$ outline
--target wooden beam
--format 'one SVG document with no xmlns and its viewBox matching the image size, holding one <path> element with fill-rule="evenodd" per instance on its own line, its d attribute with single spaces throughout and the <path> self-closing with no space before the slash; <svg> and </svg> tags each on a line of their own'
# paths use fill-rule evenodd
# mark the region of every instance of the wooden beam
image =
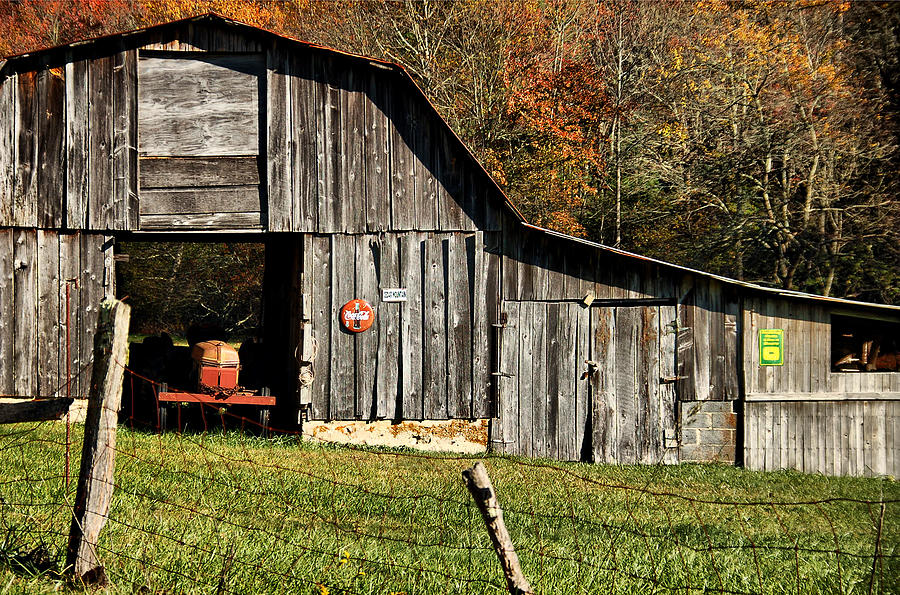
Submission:
<svg viewBox="0 0 900 595">
<path fill-rule="evenodd" d="M 100 533 L 106 521 L 114 485 L 113 477 L 118 411 L 120 407 L 130 313 L 130 306 L 116 300 L 105 300 L 100 306 L 97 332 L 94 341 L 94 362 L 85 428 L 80 470 L 67 549 L 66 567 L 76 578 L 89 583 L 105 583 L 105 574 L 99 560 L 96 549 Z"/>
<path fill-rule="evenodd" d="M 66 413 L 73 402 L 73 398 L 51 398 L 53 399 L 24 400 L 0 402 L 0 424 L 58 420 Z"/>
</svg>

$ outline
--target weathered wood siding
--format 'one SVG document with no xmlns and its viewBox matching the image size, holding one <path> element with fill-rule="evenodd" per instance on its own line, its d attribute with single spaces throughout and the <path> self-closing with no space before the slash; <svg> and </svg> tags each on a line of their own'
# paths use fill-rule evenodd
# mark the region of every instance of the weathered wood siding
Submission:
<svg viewBox="0 0 900 595">
<path fill-rule="evenodd" d="M 28 397 L 66 395 L 67 366 L 71 376 L 70 395 L 78 397 L 87 397 L 92 355 L 92 339 L 96 324 L 97 308 L 104 297 L 114 293 L 111 246 L 103 235 L 59 233 L 55 231 L 2 228 L 0 232 L 0 395 Z"/>
<path fill-rule="evenodd" d="M 312 419 L 413 419 L 484 418 L 492 414 L 489 390 L 489 341 L 485 310 L 493 306 L 499 287 L 487 288 L 492 258 L 483 252 L 483 233 L 410 233 L 303 235 L 301 295 L 305 293 L 311 308 L 310 325 L 304 329 L 311 333 L 316 343 L 310 413 Z M 339 320 L 339 312 L 344 303 L 356 298 L 366 299 L 375 309 L 375 323 L 371 329 L 359 334 L 346 331 Z M 381 302 L 381 289 L 406 287 L 408 302 Z"/>
<path fill-rule="evenodd" d="M 744 436 L 744 465 L 755 470 L 794 469 L 805 472 L 847 476 L 900 476 L 900 399 L 875 401 L 849 400 L 809 400 L 795 401 L 748 401 L 745 405 Z"/>
<path fill-rule="evenodd" d="M 0 78 L 0 188 L 0 226 L 106 231 L 243 229 L 321 233 L 365 233 L 387 231 L 454 231 L 497 230 L 505 206 L 502 194 L 403 71 L 396 67 L 209 20 L 171 26 L 9 61 Z"/>
<path fill-rule="evenodd" d="M 744 378 L 747 396 L 759 394 L 772 395 L 820 394 L 858 396 L 892 393 L 900 399 L 900 372 L 831 372 L 831 312 L 835 307 L 793 299 L 777 299 L 761 296 L 749 296 L 744 299 Z M 759 333 L 759 329 L 783 329 L 785 348 L 784 366 L 759 366 Z M 900 316 L 894 315 L 893 320 L 900 323 Z M 844 314 L 852 313 L 845 309 L 838 311 Z"/>
</svg>

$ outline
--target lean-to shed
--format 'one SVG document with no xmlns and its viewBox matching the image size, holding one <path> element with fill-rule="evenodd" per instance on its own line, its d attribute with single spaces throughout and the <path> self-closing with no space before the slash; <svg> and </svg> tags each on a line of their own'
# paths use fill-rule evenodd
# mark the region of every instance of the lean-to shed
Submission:
<svg viewBox="0 0 900 595">
<path fill-rule="evenodd" d="M 104 295 L 115 295 L 113 245 L 120 240 L 188 241 L 222 237 L 265 243 L 264 341 L 279 424 L 293 427 L 302 420 L 490 419 L 490 444 L 496 451 L 557 459 L 620 463 L 719 460 L 761 469 L 793 468 L 837 474 L 898 474 L 900 422 L 900 308 L 768 289 L 649 259 L 529 226 L 403 70 L 393 64 L 307 44 L 211 15 L 8 58 L 0 76 L 0 395 L 53 395 L 73 373 L 75 394 L 84 394 L 97 304 Z M 338 316 L 343 305 L 353 299 L 368 300 L 376 316 L 369 331 L 349 333 Z"/>
</svg>

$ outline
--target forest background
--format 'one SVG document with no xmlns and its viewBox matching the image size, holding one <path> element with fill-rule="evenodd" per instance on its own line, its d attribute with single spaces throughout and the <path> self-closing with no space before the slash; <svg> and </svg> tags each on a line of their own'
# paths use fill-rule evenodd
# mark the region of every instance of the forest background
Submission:
<svg viewBox="0 0 900 595">
<path fill-rule="evenodd" d="M 397 62 L 410 72 L 432 103 L 533 223 L 641 254 L 764 285 L 885 303 L 900 304 L 900 2 L 776 1 L 497 0 L 395 1 L 79 0 L 6 0 L 0 4 L 0 55 L 10 55 L 80 39 L 143 27 L 210 11 L 306 41 Z M 168 302 L 157 306 L 193 320 L 229 310 L 229 321 L 253 325 L 259 298 L 251 300 L 262 265 L 257 246 L 226 246 L 227 259 L 216 258 L 216 271 L 199 271 L 221 247 L 197 245 L 156 246 L 129 247 L 138 257 L 123 270 L 130 291 L 150 300 L 162 285 L 178 280 L 184 304 Z"/>
</svg>

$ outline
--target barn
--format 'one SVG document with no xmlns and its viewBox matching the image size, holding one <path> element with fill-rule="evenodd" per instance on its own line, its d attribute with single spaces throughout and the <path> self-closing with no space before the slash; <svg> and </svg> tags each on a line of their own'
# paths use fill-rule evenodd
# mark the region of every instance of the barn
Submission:
<svg viewBox="0 0 900 595">
<path fill-rule="evenodd" d="M 203 16 L 8 58 L 0 74 L 0 395 L 22 397 L 85 393 L 97 307 L 103 296 L 116 296 L 114 245 L 127 240 L 192 242 L 217 237 L 265 244 L 263 343 L 279 426 L 293 428 L 307 420 L 490 420 L 490 447 L 499 452 L 544 458 L 629 464 L 719 461 L 760 469 L 788 468 L 839 475 L 900 475 L 900 349 L 900 308 L 770 289 L 654 260 L 530 226 L 399 65 L 303 43 L 214 15 Z M 372 327 L 351 333 L 338 315 L 344 303 L 365 299 L 375 312 Z"/>
</svg>

